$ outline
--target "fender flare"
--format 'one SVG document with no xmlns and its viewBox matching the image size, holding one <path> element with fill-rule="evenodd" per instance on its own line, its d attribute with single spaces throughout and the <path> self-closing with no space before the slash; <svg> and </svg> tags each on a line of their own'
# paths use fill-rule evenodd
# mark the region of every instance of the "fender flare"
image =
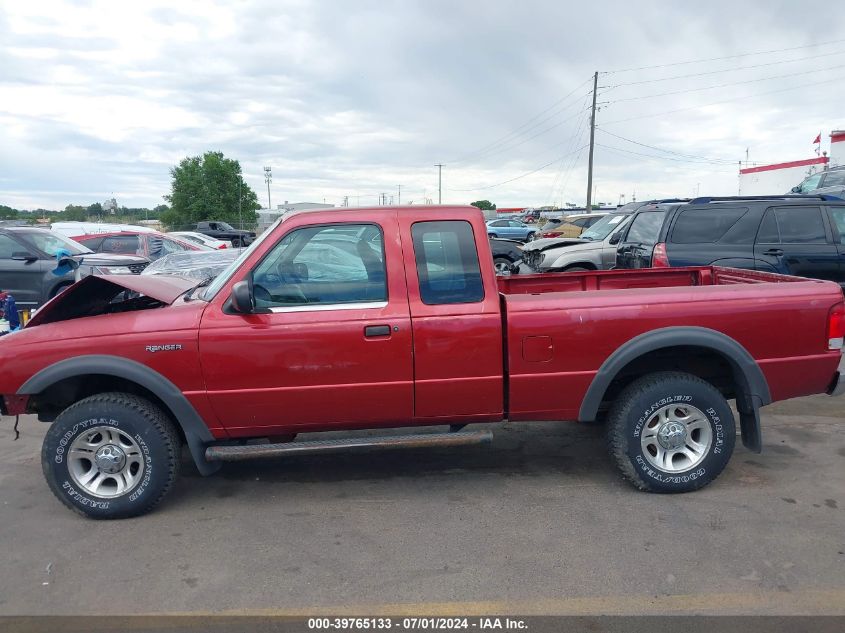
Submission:
<svg viewBox="0 0 845 633">
<path fill-rule="evenodd" d="M 219 470 L 220 465 L 207 462 L 205 456 L 206 445 L 216 440 L 200 416 L 181 391 L 173 383 L 156 371 L 136 361 L 120 357 L 105 355 L 84 355 L 57 362 L 43 369 L 28 379 L 16 392 L 20 395 L 34 395 L 40 393 L 61 380 L 87 374 L 101 374 L 125 379 L 138 384 L 156 395 L 170 410 L 184 433 L 190 452 L 198 470 L 203 475 L 209 475 Z"/>
<path fill-rule="evenodd" d="M 694 326 L 678 326 L 658 329 L 634 337 L 611 354 L 601 365 L 585 395 L 579 411 L 578 421 L 594 421 L 609 384 L 628 363 L 645 354 L 664 348 L 682 346 L 692 346 L 704 348 L 717 353 L 726 359 L 732 367 L 734 380 L 740 388 L 736 398 L 740 419 L 743 444 L 751 450 L 760 453 L 762 445 L 759 415 L 759 408 L 772 402 L 766 378 L 756 361 L 742 345 L 727 335 L 712 329 Z"/>
</svg>

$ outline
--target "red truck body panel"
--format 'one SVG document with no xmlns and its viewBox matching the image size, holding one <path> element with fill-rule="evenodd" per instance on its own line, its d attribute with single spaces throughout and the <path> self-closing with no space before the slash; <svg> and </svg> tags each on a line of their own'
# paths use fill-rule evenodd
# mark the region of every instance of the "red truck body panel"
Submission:
<svg viewBox="0 0 845 633">
<path fill-rule="evenodd" d="M 15 363 L 0 362 L 0 395 L 13 396 L 30 377 L 62 360 L 92 354 L 114 356 L 140 362 L 178 386 L 216 438 L 264 436 L 293 432 L 510 420 L 577 419 L 584 397 L 605 361 L 634 337 L 666 327 L 693 326 L 719 332 L 741 345 L 762 368 L 773 400 L 823 392 L 835 376 L 841 353 L 828 347 L 828 312 L 843 300 L 839 285 L 763 273 L 714 268 L 613 271 L 496 277 L 482 214 L 473 208 L 437 207 L 378 208 L 294 213 L 256 243 L 214 297 L 207 300 L 179 296 L 179 283 L 133 280 L 136 289 L 162 301 L 163 307 L 43 323 L 0 339 L 0 361 L 13 354 Z M 300 227 L 344 223 L 379 225 L 384 238 L 388 296 L 385 302 L 341 306 L 311 305 L 255 314 L 238 314 L 226 308 L 234 284 L 243 281 L 283 236 Z M 422 301 L 411 231 L 413 224 L 425 221 L 463 221 L 471 225 L 485 294 L 478 302 L 429 305 Z M 44 322 L 77 292 L 73 287 L 45 308 Z M 389 334 L 373 338 L 364 334 L 367 326 L 389 326 Z M 155 345 L 179 345 L 178 351 L 149 351 Z"/>
</svg>

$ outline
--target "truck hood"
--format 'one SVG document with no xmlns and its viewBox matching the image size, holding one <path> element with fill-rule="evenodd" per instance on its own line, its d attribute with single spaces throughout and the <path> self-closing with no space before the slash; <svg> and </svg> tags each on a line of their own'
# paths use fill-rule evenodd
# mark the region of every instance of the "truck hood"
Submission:
<svg viewBox="0 0 845 633">
<path fill-rule="evenodd" d="M 544 251 L 549 249 L 587 243 L 593 243 L 589 240 L 585 240 L 578 238 L 541 238 L 528 243 L 523 248 L 524 251 L 531 251 L 535 250 Z"/>
<path fill-rule="evenodd" d="M 108 275 L 100 276 L 87 276 L 52 299 L 43 306 L 28 323 L 26 327 L 30 327 L 54 322 L 102 314 L 153 308 L 171 304 L 188 290 L 196 285 L 198 281 L 175 276 Z M 125 291 L 137 292 L 141 297 L 134 296 L 122 301 L 114 301 Z"/>
</svg>

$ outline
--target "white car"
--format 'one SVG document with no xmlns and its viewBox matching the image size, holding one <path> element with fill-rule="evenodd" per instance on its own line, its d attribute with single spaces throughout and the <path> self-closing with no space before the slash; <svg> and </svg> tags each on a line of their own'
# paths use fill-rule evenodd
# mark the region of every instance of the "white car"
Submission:
<svg viewBox="0 0 845 633">
<path fill-rule="evenodd" d="M 204 245 L 214 249 L 220 249 L 231 248 L 232 246 L 231 242 L 217 239 L 208 236 L 201 233 L 188 231 L 175 231 L 169 233 L 178 236 L 184 239 Z"/>
</svg>

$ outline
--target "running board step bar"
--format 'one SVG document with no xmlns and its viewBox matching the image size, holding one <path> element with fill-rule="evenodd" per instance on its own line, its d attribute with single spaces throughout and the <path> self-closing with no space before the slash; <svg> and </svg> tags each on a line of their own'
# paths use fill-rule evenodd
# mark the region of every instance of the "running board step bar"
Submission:
<svg viewBox="0 0 845 633">
<path fill-rule="evenodd" d="M 308 441 L 297 441 L 285 443 L 227 446 L 211 446 L 206 449 L 205 456 L 207 461 L 237 461 L 272 458 L 290 455 L 327 453 L 355 449 L 377 449 L 447 447 L 490 443 L 493 436 L 491 430 L 477 431 L 417 434 Z"/>
</svg>

